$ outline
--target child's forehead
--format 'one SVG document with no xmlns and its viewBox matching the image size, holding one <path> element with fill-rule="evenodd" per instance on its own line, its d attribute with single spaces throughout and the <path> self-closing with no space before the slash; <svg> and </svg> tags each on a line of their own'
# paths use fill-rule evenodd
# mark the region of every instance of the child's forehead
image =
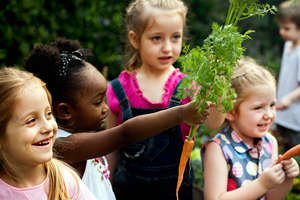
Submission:
<svg viewBox="0 0 300 200">
<path fill-rule="evenodd" d="M 180 16 L 181 19 L 184 24 L 184 20 L 179 12 L 171 10 L 167 10 L 157 9 L 157 11 L 153 11 L 148 13 L 148 20 L 146 21 L 147 25 L 146 27 L 151 27 L 155 24 L 161 25 L 165 25 L 161 23 L 163 22 L 165 23 L 168 22 L 160 19 L 166 19 L 175 17 Z"/>
</svg>

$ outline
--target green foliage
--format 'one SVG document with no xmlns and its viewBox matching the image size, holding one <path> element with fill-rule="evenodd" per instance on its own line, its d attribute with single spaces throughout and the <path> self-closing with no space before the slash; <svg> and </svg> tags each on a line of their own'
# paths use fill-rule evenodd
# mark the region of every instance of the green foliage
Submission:
<svg viewBox="0 0 300 200">
<path fill-rule="evenodd" d="M 55 39 L 59 37 L 65 37 L 69 39 L 78 39 L 84 48 L 90 48 L 94 47 L 95 58 L 90 57 L 87 59 L 101 71 L 104 66 L 109 66 L 108 75 L 109 80 L 115 78 L 123 69 L 123 61 L 124 44 L 127 38 L 124 28 L 124 19 L 125 9 L 131 0 L 101 0 L 97 1 L 87 0 L 72 0 L 65 2 L 54 0 L 31 0 L 13 1 L 2 0 L 0 6 L 0 66 L 23 65 L 22 61 L 33 47 L 40 43 L 48 44 Z M 250 28 L 257 32 L 251 35 L 253 40 L 243 42 L 247 50 L 243 53 L 261 61 L 261 63 L 267 66 L 272 65 L 276 74 L 279 68 L 281 56 L 282 48 L 284 42 L 279 34 L 276 20 L 274 16 L 268 13 L 264 18 L 258 20 L 254 17 L 249 18 L 239 25 L 239 32 L 243 33 Z M 210 34 L 212 23 L 223 24 L 226 17 L 229 6 L 228 1 L 216 0 L 184 0 L 189 9 L 187 17 L 187 24 L 188 28 L 186 44 L 189 44 L 191 48 L 202 44 L 205 38 Z M 274 4 L 279 4 L 280 2 L 276 0 L 264 0 L 263 3 Z M 175 63 L 175 67 L 181 67 L 179 63 Z"/>
<path fill-rule="evenodd" d="M 263 16 L 269 12 L 273 13 L 277 10 L 275 6 L 270 7 L 268 4 L 262 5 L 258 3 L 258 0 L 229 0 L 230 4 L 224 27 L 214 23 L 212 27 L 212 32 L 204 42 L 202 47 L 197 46 L 191 50 L 189 50 L 189 45 L 185 46 L 184 47 L 183 53 L 187 53 L 178 60 L 182 64 L 183 72 L 189 75 L 180 86 L 178 96 L 185 99 L 188 96 L 195 100 L 195 104 L 200 106 L 199 112 L 203 111 L 207 106 L 206 102 L 210 101 L 218 106 L 219 103 L 224 107 L 220 110 L 225 113 L 233 108 L 234 99 L 236 95 L 233 89 L 231 89 L 231 76 L 237 63 L 241 58 L 245 49 L 242 45 L 242 42 L 247 39 L 250 39 L 249 34 L 254 31 L 248 31 L 243 35 L 238 32 L 236 25 L 238 21 L 256 15 Z M 190 131 L 188 139 L 191 140 L 194 134 L 194 127 L 192 127 Z"/>
<path fill-rule="evenodd" d="M 0 45 L 0 65 L 3 66 L 17 65 L 22 66 L 22 61 L 28 54 L 33 47 L 40 43 L 49 44 L 59 37 L 65 37 L 68 39 L 75 39 L 79 40 L 84 48 L 94 48 L 95 57 L 88 60 L 101 70 L 103 66 L 119 66 L 109 69 L 110 76 L 116 77 L 122 68 L 121 64 L 122 60 L 122 46 L 126 37 L 123 32 L 123 16 L 127 1 L 109 0 L 111 1 L 101 0 L 97 1 L 85 0 L 60 1 L 54 0 L 24 0 L 20 1 L 12 0 L 2 0 L 0 12 Z"/>
</svg>

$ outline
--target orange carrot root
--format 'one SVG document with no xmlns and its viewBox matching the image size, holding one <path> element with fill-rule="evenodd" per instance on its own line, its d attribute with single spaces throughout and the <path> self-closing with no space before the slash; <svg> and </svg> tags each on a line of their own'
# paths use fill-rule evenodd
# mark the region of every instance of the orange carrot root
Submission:
<svg viewBox="0 0 300 200">
<path fill-rule="evenodd" d="M 179 166 L 178 179 L 176 190 L 176 194 L 177 200 L 178 200 L 178 192 L 183 179 L 183 176 L 188 159 L 190 156 L 194 146 L 194 142 L 193 140 L 189 141 L 190 140 L 185 140 L 182 152 Z"/>
<path fill-rule="evenodd" d="M 283 156 L 279 159 L 278 160 L 276 164 L 280 163 L 282 160 L 288 160 L 296 156 L 300 155 L 300 144 L 298 144 L 298 145 L 290 149 L 286 152 L 283 154 Z"/>
</svg>

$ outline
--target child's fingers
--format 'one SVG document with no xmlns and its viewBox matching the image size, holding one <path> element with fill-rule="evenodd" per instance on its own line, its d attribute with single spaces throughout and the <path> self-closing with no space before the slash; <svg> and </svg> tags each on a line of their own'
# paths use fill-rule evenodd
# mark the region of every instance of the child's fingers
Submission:
<svg viewBox="0 0 300 200">
<path fill-rule="evenodd" d="M 216 107 L 216 104 L 213 103 L 209 101 L 207 103 L 207 108 L 212 107 Z"/>
</svg>

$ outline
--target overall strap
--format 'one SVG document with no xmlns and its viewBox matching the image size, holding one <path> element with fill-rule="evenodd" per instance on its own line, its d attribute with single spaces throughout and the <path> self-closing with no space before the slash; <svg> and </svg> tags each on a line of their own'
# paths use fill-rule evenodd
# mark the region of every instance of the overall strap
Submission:
<svg viewBox="0 0 300 200">
<path fill-rule="evenodd" d="M 119 104 L 122 110 L 122 123 L 131 118 L 132 118 L 132 114 L 130 106 L 128 97 L 126 95 L 122 85 L 121 84 L 119 80 L 119 78 L 115 78 L 114 80 L 110 82 L 115 93 L 119 102 Z"/>
<path fill-rule="evenodd" d="M 177 97 L 177 95 L 178 91 L 177 91 L 179 86 L 182 82 L 185 77 L 182 77 L 181 79 L 177 84 L 171 96 L 169 101 L 169 105 L 168 108 L 169 108 L 180 105 L 181 101 L 181 99 Z"/>
</svg>

